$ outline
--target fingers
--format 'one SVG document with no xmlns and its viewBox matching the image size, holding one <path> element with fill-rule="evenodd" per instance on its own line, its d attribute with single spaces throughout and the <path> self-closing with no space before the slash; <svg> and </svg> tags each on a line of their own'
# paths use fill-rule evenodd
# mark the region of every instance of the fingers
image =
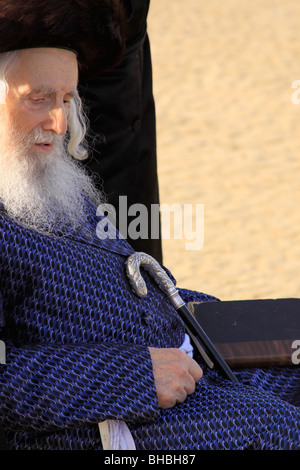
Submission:
<svg viewBox="0 0 300 470">
<path fill-rule="evenodd" d="M 202 371 L 199 365 L 191 358 L 180 350 L 171 348 L 149 348 L 152 361 L 154 378 L 159 406 L 162 408 L 168 408 L 173 406 L 177 403 L 182 403 L 188 396 L 194 392 L 196 383 L 202 376 Z"/>
<path fill-rule="evenodd" d="M 181 403 L 185 401 L 188 395 L 191 395 L 195 390 L 195 380 L 189 375 L 187 375 L 183 380 L 183 386 L 178 384 L 179 385 L 176 391 L 176 384 L 173 385 L 175 385 L 174 390 L 176 394 L 177 395 L 175 400 L 174 405 L 177 403 Z"/>
<path fill-rule="evenodd" d="M 196 382 L 202 378 L 203 372 L 201 368 L 197 362 L 196 361 L 185 354 L 186 358 L 188 361 L 188 368 L 189 372 L 193 378 L 195 382 Z"/>
<path fill-rule="evenodd" d="M 196 383 L 202 376 L 202 370 L 198 364 L 191 358 L 184 353 L 181 359 L 182 362 L 178 361 L 178 366 L 177 371 L 179 380 L 173 384 L 175 388 L 177 385 L 177 391 L 178 395 L 175 403 L 181 403 L 186 400 L 187 396 L 192 394 L 195 390 Z"/>
</svg>

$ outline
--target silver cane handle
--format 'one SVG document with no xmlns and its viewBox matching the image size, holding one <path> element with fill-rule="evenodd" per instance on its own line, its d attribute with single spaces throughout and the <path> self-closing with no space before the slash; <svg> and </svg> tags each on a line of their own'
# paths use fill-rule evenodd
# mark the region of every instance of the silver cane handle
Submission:
<svg viewBox="0 0 300 470">
<path fill-rule="evenodd" d="M 175 308 L 176 309 L 180 308 L 184 303 L 179 294 L 172 281 L 158 262 L 151 256 L 142 252 L 136 252 L 129 257 L 126 262 L 126 269 L 129 281 L 136 294 L 141 298 L 147 296 L 147 287 L 140 271 L 140 266 L 142 266 L 151 276 L 155 281 L 160 289 L 166 294 Z"/>
</svg>

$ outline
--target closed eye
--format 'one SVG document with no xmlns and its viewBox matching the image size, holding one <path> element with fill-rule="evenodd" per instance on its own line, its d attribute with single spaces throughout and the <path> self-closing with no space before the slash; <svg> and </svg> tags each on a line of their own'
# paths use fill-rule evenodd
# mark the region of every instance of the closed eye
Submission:
<svg viewBox="0 0 300 470">
<path fill-rule="evenodd" d="M 39 103 L 45 101 L 45 99 L 43 98 L 31 98 L 31 102 L 32 101 L 35 103 Z"/>
<path fill-rule="evenodd" d="M 40 104 L 45 102 L 49 102 L 51 100 L 50 95 L 38 95 L 34 94 L 29 96 L 30 101 L 34 104 Z"/>
</svg>

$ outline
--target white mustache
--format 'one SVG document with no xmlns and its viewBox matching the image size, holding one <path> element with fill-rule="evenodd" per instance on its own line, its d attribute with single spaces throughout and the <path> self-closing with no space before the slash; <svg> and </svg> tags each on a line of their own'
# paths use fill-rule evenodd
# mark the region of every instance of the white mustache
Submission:
<svg viewBox="0 0 300 470">
<path fill-rule="evenodd" d="M 60 136 L 51 132 L 52 131 L 45 131 L 41 129 L 36 128 L 29 134 L 27 139 L 26 139 L 28 144 L 36 144 L 34 143 L 43 144 L 61 144 L 64 138 L 63 136 Z"/>
</svg>

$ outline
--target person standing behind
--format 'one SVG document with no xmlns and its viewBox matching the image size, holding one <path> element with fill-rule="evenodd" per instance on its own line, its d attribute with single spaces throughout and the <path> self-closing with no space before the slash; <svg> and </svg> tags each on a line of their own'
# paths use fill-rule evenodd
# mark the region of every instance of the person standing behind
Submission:
<svg viewBox="0 0 300 470">
<path fill-rule="evenodd" d="M 126 196 L 127 209 L 134 204 L 142 204 L 147 208 L 148 216 L 148 239 L 126 237 L 128 241 L 136 251 L 143 251 L 151 255 L 158 261 L 162 263 L 162 251 L 160 229 L 160 220 L 157 227 L 152 227 L 158 238 L 151 238 L 151 206 L 159 203 L 159 191 L 157 169 L 155 106 L 152 87 L 152 67 L 150 45 L 147 30 L 147 17 L 149 9 L 150 0 L 120 0 L 125 8 L 128 21 L 127 30 L 126 50 L 125 55 L 120 64 L 112 70 L 88 80 L 80 80 L 79 88 L 90 121 L 89 142 L 92 152 L 91 156 L 84 164 L 86 168 L 96 176 L 96 185 L 107 194 L 107 202 L 115 207 L 117 227 L 120 230 L 119 217 L 119 208 L 120 196 Z M 128 225 L 132 219 L 126 214 Z"/>
</svg>

